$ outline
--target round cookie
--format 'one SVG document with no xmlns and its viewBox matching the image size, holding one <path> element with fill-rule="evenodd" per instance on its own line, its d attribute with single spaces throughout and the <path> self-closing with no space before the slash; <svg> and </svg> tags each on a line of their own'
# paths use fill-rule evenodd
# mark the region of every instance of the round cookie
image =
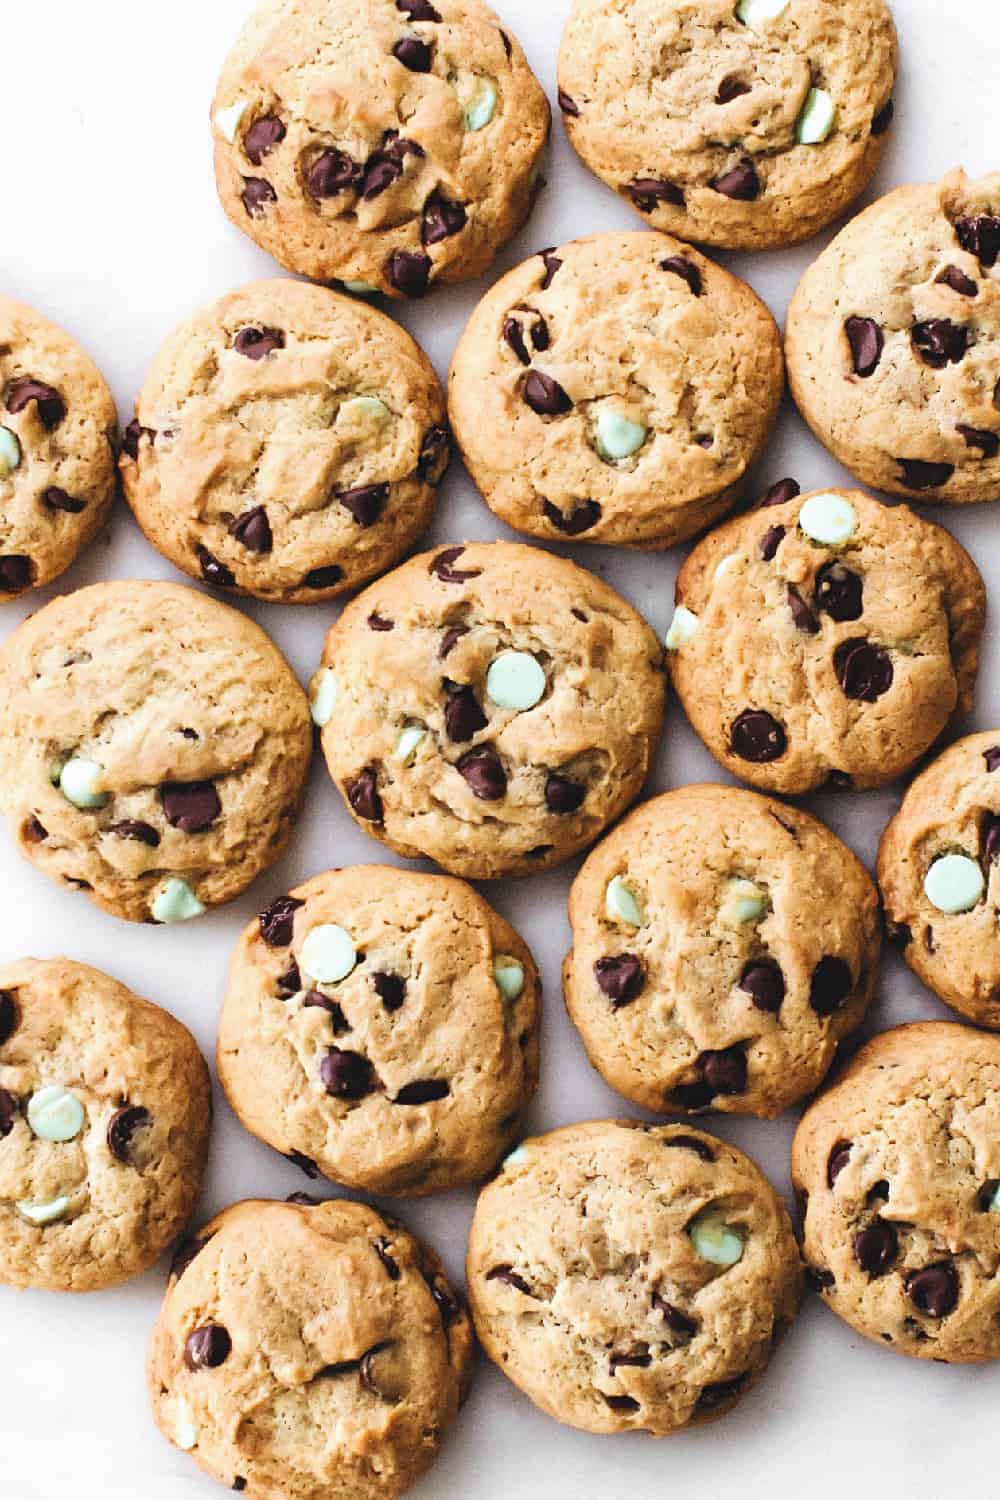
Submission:
<svg viewBox="0 0 1000 1500">
<path fill-rule="evenodd" d="M 472 888 L 454 879 L 385 867 L 359 866 L 323 874 L 273 902 L 244 932 L 235 951 L 219 1025 L 217 1067 L 228 1100 L 246 1128 L 285 1155 L 309 1162 L 335 1181 L 378 1194 L 417 1196 L 475 1182 L 488 1175 L 521 1132 L 521 1116 L 537 1086 L 540 981 L 530 952 L 518 935 Z"/>
<path fill-rule="evenodd" d="M 877 871 L 890 935 L 901 947 L 911 969 L 950 1006 L 979 1025 L 1000 1029 L 1000 931 L 998 927 L 1000 836 L 1000 731 L 975 734 L 951 746 L 911 783 L 900 808 L 883 833 Z"/>
<path fill-rule="evenodd" d="M 792 1157 L 792 1179 L 804 1204 L 804 1249 L 810 1280 L 825 1302 L 860 1334 L 909 1356 L 948 1362 L 976 1362 L 1000 1356 L 1000 1038 L 942 1021 L 906 1025 L 879 1035 L 858 1053 L 831 1089 L 809 1108 L 796 1131 Z"/>
<path fill-rule="evenodd" d="M 121 464 L 127 498 L 150 542 L 180 569 L 215 586 L 279 603 L 324 601 L 366 582 L 397 560 L 427 526 L 450 454 L 442 392 L 430 362 L 405 331 L 379 311 L 329 290 L 289 280 L 272 280 L 233 291 L 177 328 L 154 361 L 127 432 Z"/>
<path fill-rule="evenodd" d="M 285 267 L 318 280 L 341 280 L 353 291 L 416 299 L 438 281 L 459 281 L 480 275 L 527 218 L 541 183 L 537 167 L 550 127 L 550 108 L 519 44 L 488 6 L 473 0 L 262 0 L 244 29 L 221 73 L 213 107 L 216 180 L 222 203 L 231 220 Z"/>
<path fill-rule="evenodd" d="M 631 813 L 588 857 L 572 888 L 569 905 L 574 945 L 564 962 L 563 979 L 567 1007 L 594 1065 L 610 1085 L 635 1103 L 660 1112 L 715 1110 L 773 1118 L 818 1087 L 834 1059 L 839 1041 L 859 1026 L 875 991 L 880 953 L 878 894 L 862 863 L 825 826 L 803 812 L 748 791 L 703 784 L 662 794 Z"/>
<path fill-rule="evenodd" d="M 0 603 L 60 577 L 97 533 L 106 518 L 115 495 L 115 452 L 117 416 L 111 392 L 93 362 L 69 335 L 34 310 L 0 294 Z"/>
<path fill-rule="evenodd" d="M 448 410 L 469 471 L 491 508 L 514 528 L 532 535 L 658 549 L 688 538 L 731 508 L 773 428 L 784 387 L 779 334 L 770 313 L 749 286 L 681 242 L 659 234 L 618 232 L 581 239 L 534 257 L 503 277 L 478 305 L 456 351 L 450 373 Z"/>
<path fill-rule="evenodd" d="M 531 873 L 559 863 L 588 844 L 637 796 L 645 780 L 662 725 L 665 691 L 661 645 L 640 615 L 604 582 L 566 560 L 516 543 L 456 545 L 416 557 L 353 599 L 331 630 L 310 693 L 330 773 L 359 826 L 406 857 L 428 856 L 452 873 L 476 879 Z"/>
<path fill-rule="evenodd" d="M 681 569 L 676 588 L 677 608 L 667 641 L 672 680 L 692 724 L 712 753 L 730 772 L 764 789 L 795 795 L 820 787 L 868 789 L 888 784 L 913 766 L 944 730 L 956 709 L 967 713 L 973 699 L 986 603 L 984 584 L 972 559 L 949 533 L 901 506 L 890 508 L 857 491 L 835 490 L 801 496 L 791 480 L 775 485 L 760 510 L 725 523 L 696 546 Z"/>
<path fill-rule="evenodd" d="M 263 631 L 245 616 L 195 590 L 171 584 L 130 580 L 98 584 L 55 599 L 23 623 L 0 648 L 0 807 L 22 854 L 53 880 L 87 894 L 100 908 L 135 922 L 174 922 L 201 915 L 205 908 L 234 898 L 284 851 L 301 795 L 312 751 L 308 703 L 290 667 Z"/>
<path fill-rule="evenodd" d="M 936 503 L 967 503 L 998 499 L 1000 486 L 1000 172 L 974 182 L 958 170 L 936 184 L 902 187 L 887 195 L 849 223 L 804 275 L 792 299 L 787 320 L 786 353 L 791 390 L 800 411 L 820 441 L 862 481 L 887 492 Z"/>
<path fill-rule="evenodd" d="M 470 1302 L 477 1334 L 491 1360 L 544 1411 L 561 1422 L 598 1434 L 641 1430 L 658 1437 L 713 1420 L 731 1410 L 769 1363 L 773 1345 L 798 1312 L 801 1262 L 785 1206 L 766 1178 L 741 1151 L 702 1132 L 679 1126 L 652 1127 L 624 1121 L 600 1121 L 563 1128 L 519 1146 L 479 1198 L 472 1226 L 467 1269 Z"/>
<path fill-rule="evenodd" d="M 773 248 L 805 240 L 834 219 L 860 194 L 877 169 L 891 122 L 898 49 L 893 19 L 881 0 L 576 0 L 563 35 L 559 64 L 559 100 L 568 137 L 585 164 L 659 228 L 696 242 L 745 249 Z"/>
<path fill-rule="evenodd" d="M 431 1466 L 471 1381 L 473 1342 L 468 1315 L 445 1281 L 439 1257 L 392 1220 L 361 1204 L 337 1200 L 309 1206 L 247 1200 L 223 1211 L 180 1251 L 148 1351 L 147 1374 L 154 1418 L 163 1435 L 221 1483 L 262 1500 L 395 1500 Z"/>
<path fill-rule="evenodd" d="M 0 966 L 0 1281 L 21 1288 L 84 1292 L 115 1285 L 149 1268 L 184 1226 L 197 1200 L 208 1148 L 211 1113 L 209 1073 L 192 1036 L 176 1019 L 100 971 L 66 959 L 23 960 Z"/>
</svg>

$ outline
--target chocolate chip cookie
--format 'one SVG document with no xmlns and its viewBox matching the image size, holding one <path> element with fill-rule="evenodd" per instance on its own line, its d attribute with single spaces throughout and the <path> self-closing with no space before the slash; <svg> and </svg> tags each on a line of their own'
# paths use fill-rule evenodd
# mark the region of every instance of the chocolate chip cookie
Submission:
<svg viewBox="0 0 1000 1500">
<path fill-rule="evenodd" d="M 478 1181 L 492 1171 L 520 1132 L 521 1116 L 537 1085 L 540 982 L 529 950 L 517 934 L 472 888 L 454 879 L 384 867 L 358 866 L 323 874 L 276 900 L 244 931 L 234 955 L 219 1027 L 217 1071 L 234 1111 L 248 1129 L 284 1154 L 312 1164 L 333 1180 L 378 1194 L 416 1196 Z"/>
<path fill-rule="evenodd" d="M 772 1118 L 815 1090 L 832 1064 L 839 1041 L 859 1025 L 874 993 L 881 951 L 877 891 L 860 861 L 825 826 L 799 810 L 743 790 L 705 784 L 668 792 L 635 810 L 589 855 L 571 890 L 570 911 L 574 945 L 563 966 L 566 1004 L 598 1072 L 630 1100 L 651 1110 L 695 1112 L 708 1108 Z"/>
<path fill-rule="evenodd" d="M 107 516 L 115 494 L 115 449 L 117 418 L 112 394 L 92 361 L 69 335 L 31 308 L 0 295 L 0 603 L 59 577 L 94 537 Z"/>
<path fill-rule="evenodd" d="M 604 1121 L 570 1126 L 522 1144 L 478 1199 L 467 1258 L 469 1294 L 477 1335 L 491 1358 L 542 1410 L 562 1422 L 597 1434 L 642 1430 L 659 1437 L 728 1413 L 767 1366 L 775 1341 L 796 1316 L 802 1279 L 799 1253 L 784 1204 L 756 1166 L 737 1148 L 688 1127 Z"/>
<path fill-rule="evenodd" d="M 1000 930 L 998 924 L 1000 837 L 1000 730 L 972 735 L 951 746 L 912 783 L 899 810 L 883 833 L 877 869 L 890 935 L 902 949 L 908 965 L 945 1002 L 977 1024 L 1000 1029 Z"/>
<path fill-rule="evenodd" d="M 177 1020 L 99 971 L 65 959 L 41 961 L 26 959 L 0 966 L 0 1281 L 15 1286 L 82 1292 L 115 1285 L 149 1268 L 181 1229 L 197 1201 L 207 1152 L 211 1113 L 209 1074 L 192 1036 Z"/>
<path fill-rule="evenodd" d="M 748 286 L 680 241 L 654 233 L 610 233 L 579 240 L 534 257 L 503 277 L 479 304 L 454 355 L 448 403 L 455 433 L 472 476 L 493 511 L 518 530 L 555 541 L 569 539 L 656 549 L 687 539 L 731 508 L 773 427 L 784 386 L 779 334 L 769 311 Z"/>
<path fill-rule="evenodd" d="M 795 1136 L 792 1159 L 793 1180 L 804 1204 L 804 1249 L 812 1284 L 824 1301 L 862 1335 L 912 1357 L 950 1362 L 978 1362 L 1000 1355 L 1000 1038 L 942 1021 L 906 1025 L 877 1036 L 856 1056 L 836 1084 L 806 1111 Z"/>
<path fill-rule="evenodd" d="M 440 1258 L 397 1223 L 363 1204 L 332 1201 L 311 1206 L 249 1201 L 227 1208 L 180 1251 L 148 1352 L 147 1374 L 155 1421 L 166 1438 L 227 1487 L 263 1500 L 395 1500 L 431 1465 L 472 1379 L 473 1338 L 467 1313 L 444 1279 Z"/>
<path fill-rule="evenodd" d="M 985 588 L 973 560 L 950 534 L 901 506 L 890 508 L 855 490 L 826 491 L 801 497 L 794 481 L 783 481 L 769 493 L 762 508 L 724 524 L 696 546 L 678 575 L 676 614 L 667 640 L 673 682 L 695 730 L 727 770 L 766 790 L 800 794 L 825 784 L 864 789 L 886 785 L 912 767 L 944 730 L 956 709 L 968 712 L 974 692 L 985 613 Z"/>
<path fill-rule="evenodd" d="M 566 560 L 523 545 L 498 542 L 449 546 L 413 559 L 372 586 L 349 604 L 327 637 L 320 670 L 311 682 L 312 706 L 331 774 L 359 826 L 407 857 L 430 856 L 451 873 L 478 879 L 533 872 L 557 864 L 592 841 L 641 791 L 662 726 L 665 690 L 660 643 L 640 615 L 605 583 Z"/>
<path fill-rule="evenodd" d="M 559 101 L 568 137 L 586 165 L 658 227 L 697 242 L 747 249 L 789 245 L 808 238 L 839 215 L 866 187 L 881 158 L 893 116 L 892 94 L 897 66 L 897 41 L 891 13 L 880 0 L 588 0 L 575 0 L 563 37 L 559 63 Z"/>
<path fill-rule="evenodd" d="M 441 388 L 430 362 L 405 331 L 383 314 L 348 297 L 292 280 L 272 280 L 232 292 L 179 326 L 156 358 L 128 429 L 121 464 L 127 498 L 149 540 L 180 569 L 217 587 L 280 603 L 308 603 L 327 599 L 370 580 L 410 547 L 428 523 L 450 454 Z"/>
<path fill-rule="evenodd" d="M 802 278 L 789 309 L 786 346 L 791 389 L 801 412 L 821 442 L 860 479 L 884 491 L 937 503 L 965 503 L 997 499 L 1000 487 L 1000 172 L 972 182 L 959 170 L 935 184 L 898 188 L 851 221 Z"/>
<path fill-rule="evenodd" d="M 518 42 L 486 5 L 470 0 L 263 0 L 248 22 L 222 72 L 213 107 L 216 178 L 223 206 L 233 222 L 288 269 L 321 280 L 341 280 L 350 290 L 399 298 L 421 298 L 436 281 L 458 281 L 483 274 L 502 245 L 525 223 L 540 183 L 537 163 L 549 134 L 550 108 Z"/>
<path fill-rule="evenodd" d="M 20 626 L 0 649 L 0 807 L 22 854 L 59 884 L 84 892 L 100 907 L 129 921 L 170 923 L 200 916 L 208 906 L 232 899 L 280 855 L 290 835 L 312 753 L 308 701 L 284 658 L 262 630 L 243 615 L 191 588 L 131 580 L 99 584 L 55 599 Z"/>
</svg>

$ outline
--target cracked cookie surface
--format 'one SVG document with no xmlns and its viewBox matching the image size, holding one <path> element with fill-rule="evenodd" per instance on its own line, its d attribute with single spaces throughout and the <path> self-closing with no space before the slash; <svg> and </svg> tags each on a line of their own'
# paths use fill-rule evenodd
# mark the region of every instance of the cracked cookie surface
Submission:
<svg viewBox="0 0 1000 1500">
<path fill-rule="evenodd" d="M 235 610 L 185 586 L 131 580 L 99 584 L 53 600 L 21 625 L 5 642 L 0 657 L 2 809 L 21 853 L 50 878 L 81 891 L 110 913 L 135 921 L 175 921 L 199 915 L 204 908 L 233 898 L 283 852 L 298 806 L 313 747 L 307 699 L 290 667 L 262 630 Z"/>
<path fill-rule="evenodd" d="M 397 1223 L 358 1203 L 334 1202 L 306 1206 L 249 1200 L 226 1209 L 181 1249 L 149 1347 L 147 1375 L 154 1418 L 162 1433 L 216 1480 L 263 1500 L 394 1500 L 431 1466 L 472 1376 L 472 1332 L 466 1311 L 446 1283 L 438 1257 Z"/>
<path fill-rule="evenodd" d="M 659 228 L 695 242 L 747 249 L 782 246 L 806 239 L 833 220 L 866 186 L 881 159 L 892 118 L 891 99 L 897 64 L 897 39 L 890 11 L 881 0 L 696 0 L 576 0 L 563 35 L 559 64 L 559 100 L 568 137 L 585 164 Z"/>
<path fill-rule="evenodd" d="M 468 1262 L 469 1295 L 477 1333 L 489 1357 L 544 1411 L 564 1423 L 596 1433 L 644 1431 L 659 1437 L 724 1415 L 767 1366 L 775 1341 L 796 1316 L 802 1277 L 798 1250 L 784 1204 L 750 1159 L 733 1147 L 689 1126 L 643 1126 L 627 1122 L 602 1121 L 571 1126 L 523 1143 L 479 1197 L 471 1233 Z"/>
<path fill-rule="evenodd" d="M 529 950 L 513 929 L 468 886 L 454 879 L 384 867 L 363 866 L 322 874 L 271 904 L 243 934 L 234 955 L 219 1027 L 218 1074 L 231 1104 L 245 1126 L 285 1155 L 308 1159 L 332 1180 L 379 1194 L 415 1196 L 475 1182 L 489 1174 L 520 1132 L 521 1115 L 537 1085 L 540 981 Z M 333 944 L 343 957 L 331 966 L 323 951 Z"/>
<path fill-rule="evenodd" d="M 120 460 L 127 498 L 150 542 L 184 572 L 223 589 L 285 604 L 323 601 L 366 582 L 397 560 L 427 526 L 449 457 L 443 395 L 430 362 L 405 331 L 377 310 L 326 289 L 288 280 L 271 280 L 236 290 L 187 320 L 172 334 L 151 367 Z"/>
<path fill-rule="evenodd" d="M 359 825 L 407 857 L 429 856 L 452 873 L 480 879 L 532 872 L 556 864 L 589 843 L 640 793 L 662 726 L 665 690 L 660 643 L 642 617 L 605 583 L 566 560 L 520 544 L 498 543 L 445 547 L 412 559 L 353 600 L 330 631 L 312 688 L 314 718 L 323 724 L 322 744 L 331 774 Z"/>
<path fill-rule="evenodd" d="M 901 187 L 872 205 L 843 229 L 803 277 L 789 307 L 786 342 L 789 381 L 797 406 L 820 441 L 862 481 L 887 492 L 934 503 L 968 503 L 996 499 L 1000 492 L 1000 173 L 973 182 L 958 170 L 936 184 Z"/>
<path fill-rule="evenodd" d="M 503 277 L 478 305 L 455 353 L 449 383 L 449 409 L 457 441 L 474 480 L 490 507 L 514 528 L 550 540 L 576 540 L 657 549 L 687 538 L 730 509 L 773 427 L 783 388 L 783 364 L 777 328 L 768 310 L 747 285 L 672 237 L 648 233 L 611 233 L 578 240 L 535 256 Z"/>
<path fill-rule="evenodd" d="M 117 416 L 111 391 L 91 360 L 69 335 L 31 308 L 0 295 L 0 603 L 61 576 L 100 529 L 114 500 Z"/>
<path fill-rule="evenodd" d="M 863 789 L 885 785 L 908 770 L 942 733 L 957 709 L 968 712 L 974 692 L 985 613 L 985 586 L 971 558 L 948 532 L 902 507 L 888 507 L 858 491 L 832 490 L 799 497 L 793 480 L 770 491 L 762 508 L 724 524 L 697 545 L 681 569 L 668 659 L 673 682 L 692 724 L 715 757 L 731 772 L 761 789 L 797 794 L 825 784 Z"/>
<path fill-rule="evenodd" d="M 248 22 L 223 69 L 213 107 L 216 179 L 223 206 L 233 222 L 288 269 L 321 281 L 340 280 L 355 290 L 381 292 L 391 297 L 421 297 L 437 282 L 478 277 L 527 218 L 540 184 L 536 167 L 549 133 L 550 108 L 518 42 L 478 0 L 263 0 Z"/>
<path fill-rule="evenodd" d="M 712 1109 L 772 1118 L 815 1090 L 833 1062 L 839 1041 L 858 1027 L 872 998 L 878 974 L 880 931 L 877 891 L 860 861 L 821 823 L 799 810 L 740 789 L 703 784 L 669 792 L 636 809 L 589 855 L 571 890 L 570 915 L 574 943 L 562 970 L 567 1007 L 594 1065 L 611 1086 L 639 1105 L 664 1112 Z M 615 899 L 623 884 L 635 907 Z"/>
<path fill-rule="evenodd" d="M 862 1335 L 909 1356 L 952 1362 L 976 1362 L 1000 1355 L 1000 1038 L 946 1022 L 926 1022 L 903 1026 L 879 1035 L 858 1053 L 831 1089 L 806 1111 L 795 1136 L 792 1159 L 793 1184 L 804 1199 L 804 1250 L 811 1281 L 826 1303 Z"/>
<path fill-rule="evenodd" d="M 80 1293 L 115 1285 L 147 1269 L 182 1229 L 198 1197 L 208 1146 L 212 1106 L 208 1070 L 190 1033 L 174 1018 L 102 972 L 70 960 L 23 960 L 0 966 L 0 1283 Z"/>
</svg>

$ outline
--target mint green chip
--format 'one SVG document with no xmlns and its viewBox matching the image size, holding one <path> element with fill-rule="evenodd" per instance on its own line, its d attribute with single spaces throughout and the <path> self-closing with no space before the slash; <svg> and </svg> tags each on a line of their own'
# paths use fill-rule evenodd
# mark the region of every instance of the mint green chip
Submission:
<svg viewBox="0 0 1000 1500">
<path fill-rule="evenodd" d="M 206 909 L 186 880 L 177 877 L 169 879 L 155 898 L 152 908 L 152 914 L 156 923 L 171 924 L 196 918 L 203 914 Z"/>
<path fill-rule="evenodd" d="M 346 978 L 356 967 L 357 955 L 354 943 L 349 933 L 338 924 L 323 924 L 312 929 L 305 938 L 300 953 L 300 969 L 318 983 L 337 983 Z"/>
<path fill-rule="evenodd" d="M 836 108 L 832 97 L 827 91 L 815 88 L 810 89 L 804 106 L 799 116 L 796 127 L 796 139 L 799 144 L 817 144 L 826 140 L 833 129 L 836 117 Z"/>
<path fill-rule="evenodd" d="M 621 876 L 615 876 L 607 887 L 605 901 L 606 914 L 610 920 L 623 922 L 627 925 L 637 928 L 645 926 L 645 915 L 639 900 L 633 891 L 625 882 Z"/>
<path fill-rule="evenodd" d="M 967 912 L 978 904 L 984 893 L 986 886 L 985 878 L 978 862 L 965 855 L 951 854 L 934 861 L 927 873 L 924 883 L 925 894 L 932 905 L 945 914 L 959 914 Z"/>
<path fill-rule="evenodd" d="M 735 12 L 738 19 L 751 28 L 758 27 L 781 16 L 787 8 L 791 0 L 739 0 Z"/>
<path fill-rule="evenodd" d="M 852 538 L 857 528 L 857 514 L 853 506 L 844 498 L 835 494 L 826 493 L 814 495 L 805 501 L 799 513 L 799 527 L 810 539 L 822 545 L 840 546 Z"/>
<path fill-rule="evenodd" d="M 29 1101 L 27 1111 L 28 1124 L 36 1137 L 53 1142 L 67 1142 L 77 1137 L 83 1128 L 85 1117 L 84 1109 L 77 1097 L 60 1085 L 49 1085 L 35 1092 Z"/>
<path fill-rule="evenodd" d="M 17 1201 L 15 1205 L 18 1214 L 29 1223 L 37 1227 L 42 1227 L 63 1218 L 70 1206 L 70 1198 L 64 1194 L 50 1200 L 39 1202 L 24 1200 Z"/>
<path fill-rule="evenodd" d="M 332 671 L 324 667 L 315 674 L 310 685 L 310 706 L 312 721 L 320 728 L 325 727 L 332 717 L 339 695 L 339 686 Z"/>
<path fill-rule="evenodd" d="M 347 280 L 342 283 L 346 291 L 358 296 L 370 296 L 377 295 L 381 289 L 364 280 Z"/>
<path fill-rule="evenodd" d="M 534 656 L 528 653 L 515 651 L 505 651 L 493 660 L 487 674 L 486 684 L 488 697 L 498 706 L 518 711 L 525 711 L 535 706 L 544 695 L 546 687 L 545 672 Z"/>
<path fill-rule="evenodd" d="M 476 132 L 488 125 L 494 117 L 498 98 L 496 86 L 490 79 L 479 77 L 476 81 L 465 103 L 463 114 L 466 131 Z"/>
<path fill-rule="evenodd" d="M 59 787 L 66 799 L 81 810 L 91 810 L 101 808 L 109 802 L 110 796 L 104 789 L 104 769 L 97 763 L 84 757 L 73 757 L 60 768 Z"/>
<path fill-rule="evenodd" d="M 734 1266 L 744 1256 L 745 1236 L 743 1230 L 726 1222 L 724 1215 L 718 1210 L 710 1207 L 698 1215 L 689 1225 L 687 1232 L 698 1255 L 712 1264 L 725 1268 Z"/>
<path fill-rule="evenodd" d="M 16 434 L 8 428 L 0 426 L 0 479 L 13 472 L 20 465 L 21 459 L 21 446 Z"/>
<path fill-rule="evenodd" d="M 364 395 L 351 398 L 341 404 L 340 411 L 345 417 L 367 419 L 382 424 L 388 421 L 391 414 L 387 405 L 379 398 L 368 395 Z"/>
<path fill-rule="evenodd" d="M 598 453 L 605 460 L 611 462 L 631 457 L 642 446 L 646 438 L 648 429 L 642 424 L 632 421 L 620 412 L 606 407 L 598 414 L 596 444 Z"/>
<path fill-rule="evenodd" d="M 497 985 L 506 1000 L 514 1001 L 523 993 L 525 977 L 524 968 L 520 961 L 510 956 L 499 956 L 494 960 L 493 971 Z"/>
<path fill-rule="evenodd" d="M 684 605 L 677 605 L 673 618 L 664 643 L 670 651 L 678 650 L 693 639 L 699 627 L 699 617 Z"/>
</svg>

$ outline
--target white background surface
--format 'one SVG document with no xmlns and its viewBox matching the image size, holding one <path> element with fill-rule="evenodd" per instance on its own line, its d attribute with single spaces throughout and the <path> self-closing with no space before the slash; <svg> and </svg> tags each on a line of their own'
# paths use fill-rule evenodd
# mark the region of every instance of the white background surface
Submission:
<svg viewBox="0 0 1000 1500">
<path fill-rule="evenodd" d="M 249 0 L 34 0 L 2 0 L 0 289 L 39 307 L 83 341 L 114 388 L 124 423 L 151 356 L 173 325 L 197 306 L 275 267 L 224 220 L 213 187 L 207 111 L 217 73 Z M 960 1369 L 909 1361 L 862 1341 L 811 1298 L 767 1378 L 719 1425 L 657 1444 L 642 1436 L 593 1439 L 548 1421 L 484 1362 L 472 1397 L 438 1465 L 415 1492 L 416 1500 L 528 1500 L 573 1494 L 579 1500 L 646 1500 L 661 1496 L 853 1496 L 861 1490 L 945 1500 L 994 1487 L 1000 1368 Z M 7 1500 L 155 1500 L 222 1493 L 159 1437 L 147 1413 L 143 1376 L 144 1345 L 163 1286 L 163 1266 L 121 1290 L 74 1297 L 0 1290 L 0 1495 Z M 65 954 L 104 968 L 187 1022 L 210 1057 L 230 949 L 240 929 L 269 898 L 330 865 L 393 857 L 352 827 L 318 759 L 303 819 L 285 861 L 241 900 L 183 928 L 133 928 L 37 875 L 0 837 L 0 958 Z M 905 180 L 928 180 L 961 163 L 974 175 L 998 168 L 1000 21 L 995 0 L 894 0 L 904 62 L 889 150 L 869 198 Z M 627 1111 L 591 1070 L 562 1008 L 557 974 L 568 940 L 564 898 L 576 864 L 549 875 L 485 890 L 531 944 L 545 976 L 543 1084 L 532 1118 L 536 1128 Z M 500 257 L 503 270 L 545 245 L 601 229 L 638 227 L 638 218 L 583 169 L 567 145 L 557 111 L 546 190 L 529 228 Z M 281 1196 L 309 1186 L 298 1171 L 241 1131 L 217 1091 L 217 1122 L 201 1217 L 242 1196 Z M 106 534 L 54 589 L 3 612 L 2 636 L 42 599 L 98 579 L 178 576 L 147 546 L 122 504 Z M 669 618 L 678 555 L 635 557 L 581 546 L 565 550 L 609 578 L 663 631 Z M 570 0 L 497 0 L 503 21 L 517 33 L 554 103 L 557 40 Z M 789 406 L 759 477 L 760 486 L 789 473 L 808 488 L 845 479 Z M 400 314 L 445 376 L 451 350 L 485 282 L 442 292 Z M 870 865 L 881 829 L 898 799 L 895 792 L 815 799 L 814 806 Z M 335 609 L 324 606 L 298 611 L 259 605 L 251 609 L 308 679 Z M 830 235 L 797 250 L 724 259 L 749 279 L 781 321 L 796 280 Z M 434 541 L 488 538 L 504 533 L 456 464 L 444 485 Z M 408 1221 L 437 1245 L 459 1279 L 473 1195 L 462 1193 L 403 1208 Z M 725 778 L 673 705 L 653 788 Z M 892 954 L 872 1018 L 873 1028 L 945 1012 Z M 793 1118 L 769 1124 L 729 1119 L 718 1130 L 751 1151 L 784 1190 Z M 1000 589 L 996 508 L 981 507 L 944 517 Z M 973 728 L 1000 726 L 998 663 L 991 619 Z"/>
</svg>

